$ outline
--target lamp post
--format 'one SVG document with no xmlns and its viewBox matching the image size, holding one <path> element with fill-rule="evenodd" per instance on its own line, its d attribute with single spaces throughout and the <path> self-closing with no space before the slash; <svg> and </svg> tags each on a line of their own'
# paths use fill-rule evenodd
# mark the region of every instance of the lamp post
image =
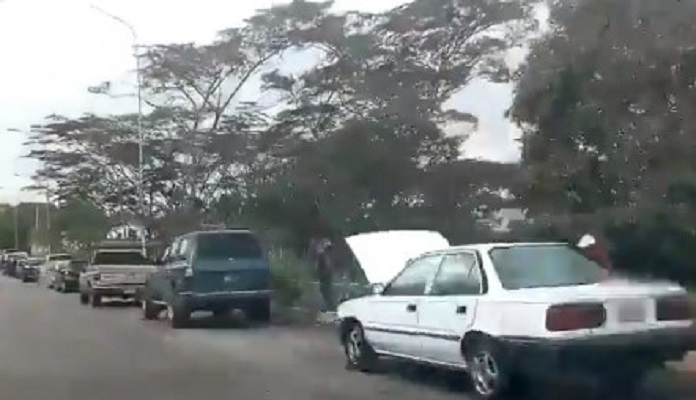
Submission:
<svg viewBox="0 0 696 400">
<path fill-rule="evenodd" d="M 139 46 L 139 42 L 137 33 L 133 26 L 125 20 L 102 9 L 92 3 L 91 8 L 100 13 L 108 17 L 126 27 L 131 32 L 133 43 L 133 54 L 135 58 L 136 64 L 137 94 L 137 107 L 138 111 L 137 116 L 138 152 L 138 185 L 139 207 L 142 220 L 145 216 L 144 192 L 143 171 L 143 141 L 144 143 L 142 124 L 142 112 L 143 108 L 142 95 L 142 78 L 140 58 L 138 52 Z M 146 241 L 144 223 L 141 232 L 141 241 L 142 251 L 146 252 Z"/>
</svg>

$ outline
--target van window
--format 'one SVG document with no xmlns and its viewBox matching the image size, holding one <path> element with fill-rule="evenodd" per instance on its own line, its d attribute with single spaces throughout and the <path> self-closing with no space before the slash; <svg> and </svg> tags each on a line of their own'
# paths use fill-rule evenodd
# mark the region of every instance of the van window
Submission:
<svg viewBox="0 0 696 400">
<path fill-rule="evenodd" d="M 230 258 L 262 258 L 262 250 L 259 242 L 252 234 L 246 233 L 235 233 L 229 232 L 227 233 L 201 234 L 198 238 L 197 249 L 198 247 L 198 257 L 211 259 Z"/>
</svg>

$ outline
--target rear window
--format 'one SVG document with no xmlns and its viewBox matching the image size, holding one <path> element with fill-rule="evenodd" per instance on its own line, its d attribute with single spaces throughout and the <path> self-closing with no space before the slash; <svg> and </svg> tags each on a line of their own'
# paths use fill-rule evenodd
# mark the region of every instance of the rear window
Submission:
<svg viewBox="0 0 696 400">
<path fill-rule="evenodd" d="M 72 256 L 65 254 L 61 255 L 53 255 L 49 256 L 49 261 L 67 261 L 72 259 Z"/>
<path fill-rule="evenodd" d="M 605 277 L 605 272 L 600 265 L 584 256 L 581 252 L 567 245 L 531 245 L 525 246 L 496 247 L 490 250 L 489 254 L 494 267 L 504 288 L 510 290 L 527 288 L 574 286 L 600 282 Z"/>
<path fill-rule="evenodd" d="M 134 252 L 98 252 L 95 256 L 93 262 L 95 264 L 126 265 L 136 265 L 151 264 L 140 252 L 132 251 Z"/>
<path fill-rule="evenodd" d="M 217 233 L 215 234 L 203 234 L 199 236 L 197 241 L 198 251 L 198 257 L 210 259 L 249 258 L 262 258 L 262 250 L 259 242 L 253 234 L 245 233 Z"/>
</svg>

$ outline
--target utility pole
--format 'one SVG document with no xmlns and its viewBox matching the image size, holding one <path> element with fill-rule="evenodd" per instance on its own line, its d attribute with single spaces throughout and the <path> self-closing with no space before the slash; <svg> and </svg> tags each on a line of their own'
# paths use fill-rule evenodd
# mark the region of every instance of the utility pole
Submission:
<svg viewBox="0 0 696 400">
<path fill-rule="evenodd" d="M 18 204 L 14 206 L 14 237 L 15 249 L 19 250 L 19 241 L 18 220 L 18 214 L 19 202 Z"/>
<path fill-rule="evenodd" d="M 139 42 L 137 33 L 133 25 L 123 19 L 104 10 L 92 4 L 91 8 L 128 28 L 132 36 L 133 44 L 133 54 L 135 58 L 136 64 L 137 94 L 137 107 L 138 111 L 137 118 L 138 150 L 138 186 L 139 206 L 142 224 L 141 237 L 141 243 L 143 254 L 146 252 L 146 244 L 147 240 L 144 220 L 146 214 L 145 210 L 144 195 L 143 169 L 144 159 L 143 151 L 144 139 L 142 125 L 143 104 L 142 97 L 142 75 L 140 57 L 138 53 L 139 47 Z"/>
</svg>

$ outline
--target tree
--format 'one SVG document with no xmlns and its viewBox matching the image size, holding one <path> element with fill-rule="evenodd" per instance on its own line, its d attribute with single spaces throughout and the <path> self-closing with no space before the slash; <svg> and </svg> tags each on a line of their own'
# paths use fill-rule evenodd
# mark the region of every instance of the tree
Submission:
<svg viewBox="0 0 696 400">
<path fill-rule="evenodd" d="M 693 119 L 695 64 L 692 42 L 696 37 L 696 31 L 688 21 L 696 15 L 696 6 L 689 2 L 615 2 L 604 0 L 577 0 L 554 4 L 552 18 L 555 29 L 535 45 L 520 81 L 512 111 L 513 117 L 526 128 L 524 139 L 524 159 L 532 179 L 530 201 L 538 208 L 560 212 L 590 212 L 603 207 L 624 209 L 630 214 L 639 207 L 664 206 L 664 198 L 675 183 L 694 183 L 692 149 L 694 144 Z"/>
</svg>

